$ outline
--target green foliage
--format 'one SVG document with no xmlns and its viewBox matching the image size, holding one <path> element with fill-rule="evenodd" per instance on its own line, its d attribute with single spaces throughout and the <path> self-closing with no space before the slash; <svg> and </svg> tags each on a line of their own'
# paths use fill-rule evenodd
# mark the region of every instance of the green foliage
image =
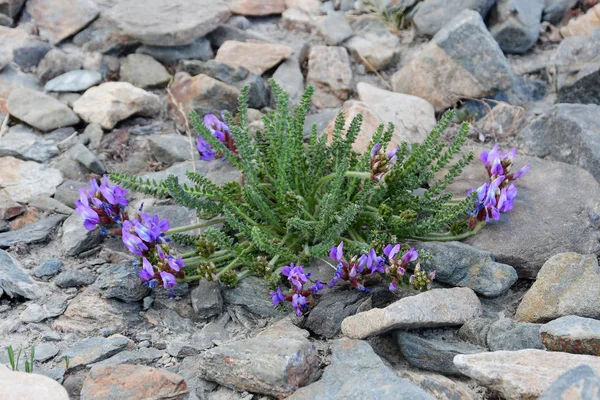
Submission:
<svg viewBox="0 0 600 400">
<path fill-rule="evenodd" d="M 186 173 L 191 184 L 183 184 L 173 175 L 160 183 L 113 173 L 110 179 L 128 188 L 151 194 L 170 197 L 176 202 L 198 212 L 201 217 L 220 218 L 221 228 L 212 227 L 197 235 L 175 234 L 172 238 L 177 242 L 195 247 L 197 257 L 184 258 L 187 265 L 186 274 L 205 278 L 213 276 L 233 286 L 242 277 L 250 273 L 268 279 L 280 267 L 291 262 L 306 262 L 312 257 L 326 256 L 329 248 L 344 239 L 348 250 L 364 251 L 373 246 L 379 249 L 391 241 L 447 236 L 451 232 L 461 232 L 466 211 L 473 205 L 473 198 L 454 200 L 445 190 L 463 170 L 474 157 L 471 153 L 458 156 L 468 134 L 468 124 L 463 124 L 458 134 L 448 144 L 442 134 L 455 117 L 453 112 L 447 112 L 421 145 L 401 144 L 397 152 L 397 162 L 391 165 L 381 179 L 375 179 L 371 169 L 371 148 L 380 143 L 382 151 L 388 148 L 394 131 L 393 125 L 378 127 L 364 154 L 356 154 L 351 148 L 361 131 L 362 116 L 357 116 L 347 125 L 343 113 L 337 115 L 330 143 L 325 135 L 318 135 L 315 125 L 307 141 L 303 136 L 304 122 L 311 103 L 313 88 L 309 86 L 295 111 L 289 110 L 287 94 L 271 80 L 276 109 L 264 117 L 264 129 L 253 136 L 248 131 L 246 115 L 248 88 L 242 90 L 237 117 L 225 114 L 237 151 L 233 153 L 206 128 L 200 116 L 192 112 L 190 120 L 197 133 L 230 163 L 242 171 L 242 180 L 219 186 L 195 172 Z"/>
<path fill-rule="evenodd" d="M 386 7 L 385 4 L 380 4 L 382 0 L 370 0 L 364 2 L 365 6 L 368 11 L 387 24 L 390 30 L 395 33 L 401 30 L 406 29 L 409 25 L 410 21 L 406 14 L 406 7 Z"/>
<path fill-rule="evenodd" d="M 15 352 L 12 345 L 8 345 L 7 352 L 11 368 L 14 372 L 19 370 L 19 363 L 20 359 L 23 349 L 21 348 L 18 349 L 16 357 L 15 356 Z M 25 353 L 24 358 L 25 356 L 24 366 L 25 372 L 29 373 L 33 373 L 35 353 L 35 348 L 33 345 L 29 354 Z"/>
</svg>

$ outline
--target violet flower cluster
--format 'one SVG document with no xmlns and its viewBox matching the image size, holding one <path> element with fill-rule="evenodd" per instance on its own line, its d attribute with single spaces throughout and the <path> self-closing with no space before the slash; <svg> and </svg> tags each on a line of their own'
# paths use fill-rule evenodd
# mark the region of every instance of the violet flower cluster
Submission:
<svg viewBox="0 0 600 400">
<path fill-rule="evenodd" d="M 216 138 L 220 141 L 230 150 L 234 153 L 236 153 L 236 147 L 229 127 L 225 122 L 224 112 L 222 110 L 221 114 L 222 122 L 215 114 L 208 114 L 204 116 L 204 124 Z M 218 157 L 222 157 L 222 154 L 219 154 L 210 147 L 209 143 L 200 136 L 197 136 L 197 149 L 199 152 L 202 160 L 210 161 Z"/>
<path fill-rule="evenodd" d="M 270 292 L 273 304 L 276 306 L 286 301 L 290 302 L 296 311 L 297 316 L 301 316 L 303 311 L 308 308 L 309 305 L 314 306 L 316 303 L 314 295 L 324 288 L 320 280 L 313 283 L 308 279 L 313 275 L 310 273 L 305 273 L 302 266 L 291 263 L 289 266 L 285 266 L 281 271 L 282 275 L 286 276 L 290 284 L 290 289 L 286 294 L 278 286 L 276 291 Z M 308 283 L 312 283 L 311 287 L 307 289 L 303 286 Z"/>
<path fill-rule="evenodd" d="M 489 152 L 485 151 L 481 153 L 480 158 L 487 170 L 490 180 L 477 189 L 477 202 L 471 213 L 472 217 L 470 223 L 472 230 L 477 223 L 482 221 L 489 222 L 490 218 L 498 220 L 501 214 L 513 209 L 515 200 L 518 192 L 513 182 L 521 177 L 529 171 L 530 165 L 526 165 L 516 172 L 510 172 L 513 166 L 513 162 L 517 152 L 515 148 L 506 152 L 499 150 L 497 145 Z M 475 189 L 471 189 L 466 193 L 468 195 Z"/>
<path fill-rule="evenodd" d="M 397 159 L 397 154 L 399 147 L 397 147 L 386 154 L 385 149 L 382 148 L 380 143 L 376 143 L 371 150 L 370 157 L 370 169 L 372 174 L 370 179 L 377 180 L 381 180 L 384 174 L 390 171 L 396 163 Z"/>
<path fill-rule="evenodd" d="M 116 185 L 110 185 L 108 178 L 105 174 L 100 185 L 95 179 L 91 179 L 89 187 L 79 189 L 80 199 L 75 202 L 76 207 L 76 211 L 84 220 L 83 226 L 88 230 L 92 232 L 98 225 L 102 226 L 103 234 L 109 233 L 107 228 L 116 225 L 120 226 L 127 216 L 124 210 L 128 203 L 126 196 L 128 191 Z"/>
</svg>

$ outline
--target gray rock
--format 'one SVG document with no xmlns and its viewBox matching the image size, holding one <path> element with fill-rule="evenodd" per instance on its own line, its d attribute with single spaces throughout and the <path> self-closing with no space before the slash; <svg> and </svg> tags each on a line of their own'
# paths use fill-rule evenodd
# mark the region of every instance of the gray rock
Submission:
<svg viewBox="0 0 600 400">
<path fill-rule="evenodd" d="M 144 45 L 136 49 L 137 53 L 147 54 L 164 64 L 174 64 L 182 60 L 196 60 L 207 61 L 215 57 L 209 40 L 203 37 L 202 37 L 187 45 L 166 47 L 160 46 L 152 46 Z"/>
<path fill-rule="evenodd" d="M 226 323 L 231 319 L 228 313 L 224 313 L 214 321 L 209 323 L 200 330 L 193 333 L 191 338 L 191 342 L 195 348 L 202 349 L 207 349 L 227 341 L 230 339 L 230 333 L 225 328 Z"/>
<path fill-rule="evenodd" d="M 291 400 L 310 400 L 314 399 L 327 400 L 332 400 L 344 398 L 351 399 L 369 399 L 388 400 L 397 399 L 430 400 L 434 399 L 418 387 L 408 381 L 397 376 L 389 369 L 375 353 L 367 342 L 356 340 L 341 339 L 333 342 L 332 348 L 331 363 L 325 370 L 320 380 L 313 384 L 298 390 L 286 399 Z"/>
<path fill-rule="evenodd" d="M 320 374 L 318 353 L 313 344 L 306 340 L 290 339 L 278 339 L 257 337 L 233 342 L 210 349 L 202 353 L 198 362 L 200 376 L 204 379 L 216 382 L 224 386 L 239 390 L 243 390 L 280 397 L 288 396 L 300 387 L 308 385 L 317 379 Z"/>
<path fill-rule="evenodd" d="M 143 285 L 142 281 L 139 277 L 139 269 L 130 265 L 120 264 L 107 266 L 95 281 L 93 286 L 102 290 L 105 298 L 116 298 L 125 302 L 135 302 L 141 300 L 148 295 L 149 289 L 147 285 Z"/>
<path fill-rule="evenodd" d="M 22 71 L 28 72 L 35 68 L 45 56 L 52 48 L 48 43 L 40 40 L 27 40 L 26 42 L 16 45 L 13 49 L 13 62 L 20 67 Z"/>
<path fill-rule="evenodd" d="M 188 225 L 195 222 L 197 215 L 195 211 L 187 209 L 186 207 L 175 205 L 153 205 L 144 207 L 144 212 L 150 215 L 157 215 L 168 220 L 171 229 Z"/>
<path fill-rule="evenodd" d="M 316 125 L 316 129 L 318 133 L 322 133 L 332 119 L 336 117 L 338 111 L 334 109 L 327 109 L 310 115 L 306 117 L 303 133 L 304 138 L 309 137 L 312 131 L 313 125 Z"/>
<path fill-rule="evenodd" d="M 354 58 L 356 62 L 363 64 L 369 70 L 373 69 L 378 70 L 385 69 L 392 66 L 397 59 L 400 53 L 400 39 L 390 31 L 388 26 L 384 22 L 377 19 L 363 18 L 359 18 L 352 23 L 355 32 L 355 36 L 345 41 L 342 45 L 347 48 Z"/>
<path fill-rule="evenodd" d="M 65 215 L 55 215 L 27 225 L 20 229 L 3 233 L 0 234 L 0 249 L 4 249 L 17 244 L 31 244 L 46 241 L 57 225 L 65 219 Z"/>
<path fill-rule="evenodd" d="M 270 290 L 268 284 L 262 279 L 252 276 L 248 276 L 240 281 L 236 287 L 232 288 L 223 288 L 222 292 L 225 303 L 230 304 L 243 306 L 255 314 L 262 316 L 277 316 L 281 314 L 273 305 L 268 294 Z"/>
<path fill-rule="evenodd" d="M 213 382 L 209 382 L 204 380 L 199 377 L 198 362 L 201 356 L 192 356 L 184 358 L 179 367 L 177 374 L 185 379 L 190 395 L 189 400 L 202 400 L 208 396 L 215 395 L 211 393 L 219 386 Z"/>
<path fill-rule="evenodd" d="M 130 36 L 147 45 L 164 46 L 176 46 L 188 44 L 214 30 L 219 24 L 227 19 L 230 14 L 224 2 L 215 2 L 211 0 L 153 0 L 142 4 L 135 0 L 127 0 L 120 2 L 106 12 L 104 16 L 116 25 L 123 34 Z"/>
<path fill-rule="evenodd" d="M 575 399 L 588 400 L 592 400 L 597 399 L 600 392 L 600 377 L 593 369 L 586 365 L 581 365 L 564 373 L 537 399 L 540 400 L 556 400 L 567 399 L 571 397 Z"/>
<path fill-rule="evenodd" d="M 5 135 L 0 137 L 0 157 L 5 156 L 10 156 L 27 161 L 46 162 L 51 158 L 59 154 L 59 150 L 55 143 L 47 137 L 48 135 L 42 136 L 36 133 L 26 125 L 20 124 L 9 128 Z"/>
<path fill-rule="evenodd" d="M 0 175 L 0 194 L 8 194 L 8 198 L 20 203 L 27 203 L 33 199 L 41 195 L 54 195 L 57 186 L 61 184 L 63 180 L 62 174 L 59 170 L 31 161 L 23 161 L 13 157 L 7 156 L 0 158 L 0 170 L 11 171 L 11 174 L 4 174 Z"/>
<path fill-rule="evenodd" d="M 342 322 L 342 331 L 348 338 L 364 338 L 397 329 L 413 329 L 431 327 L 440 327 L 461 325 L 481 314 L 481 304 L 475 293 L 470 288 L 453 288 L 451 289 L 436 289 L 413 296 L 404 298 L 382 309 L 374 309 L 348 317 Z"/>
<path fill-rule="evenodd" d="M 106 18 L 102 12 L 102 15 L 86 28 L 73 37 L 73 44 L 81 47 L 84 51 L 93 52 L 97 52 L 105 54 L 117 54 L 127 52 L 137 45 L 139 45 L 139 41 L 131 36 L 120 31 L 116 24 Z M 106 76 L 108 71 L 106 69 L 102 74 Z M 118 71 L 118 63 L 115 70 Z"/>
<path fill-rule="evenodd" d="M 75 0 L 61 1 L 33 0 L 27 2 L 26 8 L 28 13 L 32 16 L 39 31 L 40 36 L 54 45 L 75 34 L 92 22 L 99 15 L 99 10 L 93 1 L 87 0 Z"/>
<path fill-rule="evenodd" d="M 83 61 L 81 55 L 75 54 L 67 53 L 58 48 L 52 48 L 44 57 L 40 62 L 36 70 L 36 74 L 41 83 L 45 83 L 52 79 L 68 72 L 81 69 L 83 65 Z"/>
<path fill-rule="evenodd" d="M 339 44 L 353 35 L 353 30 L 343 12 L 331 12 L 317 23 L 318 30 L 325 40 L 328 45 L 335 46 Z"/>
<path fill-rule="evenodd" d="M 468 321 L 461 327 L 458 334 L 460 338 L 469 342 L 475 345 L 483 348 L 487 347 L 487 336 L 492 324 L 494 323 L 494 320 L 489 318 L 476 318 Z"/>
<path fill-rule="evenodd" d="M 393 75 L 391 80 L 394 91 L 415 95 L 429 101 L 437 111 L 450 107 L 461 97 L 482 97 L 510 88 L 513 84 L 513 73 L 502 51 L 485 26 L 479 13 L 471 10 L 465 10 L 445 25 L 414 59 Z M 479 54 L 474 59 L 473 54 Z"/>
<path fill-rule="evenodd" d="M 122 351 L 104 360 L 92 364 L 91 366 L 102 365 L 131 364 L 142 364 L 147 365 L 152 363 L 162 357 L 165 353 L 164 351 L 153 348 L 143 348 L 133 351 L 125 350 L 127 351 Z"/>
<path fill-rule="evenodd" d="M 556 69 L 556 84 L 558 91 L 558 99 L 562 103 L 600 104 L 600 90 L 598 86 L 600 82 L 600 28 L 592 32 L 591 37 L 579 36 L 570 37 L 563 40 L 556 51 L 553 61 Z"/>
<path fill-rule="evenodd" d="M 138 53 L 128 55 L 121 63 L 120 70 L 120 77 L 122 81 L 128 82 L 138 87 L 145 89 L 162 88 L 168 84 L 172 77 L 167 71 L 164 66 L 149 55 Z"/>
<path fill-rule="evenodd" d="M 3 220 L 0 220 L 0 233 L 8 231 L 10 228 L 7 222 Z"/>
<path fill-rule="evenodd" d="M 76 256 L 99 245 L 103 240 L 105 236 L 102 235 L 100 229 L 96 229 L 92 231 L 88 231 L 83 225 L 83 218 L 78 214 L 74 213 L 68 217 L 63 224 L 62 229 L 61 247 L 70 256 Z"/>
<path fill-rule="evenodd" d="M 173 357 L 182 358 L 199 354 L 201 351 L 206 349 L 206 347 L 202 345 L 198 346 L 194 343 L 189 343 L 189 341 L 185 341 L 174 339 L 169 341 L 167 345 L 167 353 Z"/>
<path fill-rule="evenodd" d="M 129 343 L 129 339 L 123 336 L 114 336 L 109 338 L 99 337 L 94 337 L 86 339 L 73 345 L 61 352 L 57 359 L 62 361 L 65 357 L 69 357 L 69 369 L 73 371 L 90 364 L 104 360 L 124 350 Z"/>
<path fill-rule="evenodd" d="M 42 264 L 37 267 L 33 270 L 33 274 L 38 278 L 49 277 L 56 275 L 59 272 L 63 265 L 63 263 L 61 260 L 53 258 L 49 258 L 44 260 Z"/>
<path fill-rule="evenodd" d="M 516 318 L 521 321 L 532 322 L 545 322 L 562 316 L 573 315 L 592 318 L 600 318 L 600 291 L 596 290 L 600 282 L 600 270 L 597 257 L 593 255 L 583 255 L 575 253 L 560 253 L 550 258 L 541 268 L 533 285 L 525 295 L 516 312 Z"/>
<path fill-rule="evenodd" d="M 295 57 L 290 57 L 281 64 L 274 73 L 272 77 L 288 94 L 291 104 L 298 104 L 304 90 L 304 78 L 298 61 Z"/>
<path fill-rule="evenodd" d="M 68 207 L 75 208 L 75 201 L 79 199 L 79 189 L 89 187 L 89 184 L 87 183 L 71 180 L 66 180 L 58 186 L 54 195 L 54 198 L 62 203 Z"/>
<path fill-rule="evenodd" d="M 600 321 L 589 318 L 584 318 L 572 315 L 559 318 L 543 325 L 539 330 L 543 344 L 548 350 L 557 351 L 579 354 L 588 354 L 598 356 L 600 355 Z"/>
<path fill-rule="evenodd" d="M 55 279 L 56 286 L 63 288 L 67 288 L 85 286 L 93 284 L 96 280 L 96 276 L 93 272 L 84 270 L 80 270 L 66 269 L 61 272 Z"/>
<path fill-rule="evenodd" d="M 420 371 L 408 370 L 395 371 L 398 376 L 407 380 L 417 385 L 433 397 L 440 400 L 476 400 L 478 397 L 474 390 L 464 383 L 457 380 L 453 380 L 439 374 Z"/>
<path fill-rule="evenodd" d="M 2 0 L 0 3 L 0 13 L 4 14 L 12 18 L 16 17 L 19 12 L 24 4 L 25 4 L 25 0 Z"/>
<path fill-rule="evenodd" d="M 220 160 L 214 160 L 209 162 L 203 161 L 195 161 L 195 170 L 200 174 L 211 180 L 214 183 L 218 185 L 223 185 L 224 183 L 236 180 L 240 178 L 240 174 L 238 170 L 234 168 L 227 163 L 224 163 Z M 166 179 L 170 175 L 176 176 L 180 184 L 190 184 L 189 180 L 186 176 L 186 171 L 194 170 L 191 161 L 178 163 L 162 171 L 150 173 L 142 175 L 144 178 L 158 181 Z"/>
<path fill-rule="evenodd" d="M 600 117 L 599 119 L 600 106 L 595 105 L 569 104 L 557 104 L 548 109 L 534 120 L 523 130 L 522 135 L 529 152 L 539 157 L 569 163 L 583 168 L 590 172 L 596 179 L 600 181 Z"/>
<path fill-rule="evenodd" d="M 508 318 L 501 318 L 490 326 L 487 337 L 487 345 L 491 351 L 496 351 L 503 350 L 512 351 L 526 349 L 544 349 L 540 335 L 540 324 L 526 323 L 520 323 Z"/>
<path fill-rule="evenodd" d="M 38 196 L 33 199 L 29 202 L 29 206 L 34 207 L 41 211 L 52 213 L 58 213 L 66 215 L 69 215 L 73 213 L 73 209 L 50 197 L 46 196 Z"/>
<path fill-rule="evenodd" d="M 194 60 L 185 60 L 180 62 L 180 69 L 188 73 L 193 76 L 201 74 L 204 74 L 235 87 L 241 90 L 245 85 L 250 85 L 250 89 L 248 103 L 249 107 L 259 109 L 269 105 L 270 101 L 270 93 L 265 82 L 261 76 L 250 71 L 243 67 L 233 67 L 215 60 L 210 60 L 205 62 Z"/>
<path fill-rule="evenodd" d="M 35 355 L 34 357 L 35 361 L 42 362 L 46 361 L 55 356 L 59 351 L 59 349 L 55 344 L 45 342 L 40 344 L 35 347 Z"/>
<path fill-rule="evenodd" d="M 7 101 L 6 105 L 9 112 L 15 117 L 40 130 L 46 132 L 61 127 L 74 125 L 78 123 L 79 119 L 75 113 L 68 107 L 57 100 L 49 96 L 31 89 L 23 88 L 19 88 L 12 91 Z"/>
<path fill-rule="evenodd" d="M 174 163 L 191 160 L 192 158 L 199 159 L 198 153 L 196 147 L 196 142 L 194 139 L 191 149 L 189 138 L 185 136 L 173 134 L 166 135 L 153 135 L 149 138 L 148 143 L 153 156 L 162 163 L 168 166 L 174 165 Z"/>
<path fill-rule="evenodd" d="M 67 307 L 67 298 L 63 297 L 51 297 L 41 304 L 33 303 L 26 308 L 20 316 L 21 321 L 27 323 L 36 323 L 41 322 L 49 318 L 53 318 L 62 315 Z"/>
<path fill-rule="evenodd" d="M 67 72 L 52 79 L 47 82 L 44 88 L 46 91 L 63 92 L 79 92 L 87 90 L 89 88 L 102 82 L 102 76 L 98 71 L 78 70 L 72 70 L 74 71 Z"/>
<path fill-rule="evenodd" d="M 198 282 L 198 286 L 191 291 L 192 306 L 197 316 L 201 318 L 208 318 L 212 316 L 221 314 L 223 310 L 223 299 L 219 283 L 202 280 Z"/>
<path fill-rule="evenodd" d="M 496 40 L 503 51 L 507 53 L 523 53 L 530 49 L 536 42 L 539 36 L 542 12 L 544 5 L 544 0 L 497 0 L 489 15 L 488 25 L 490 32 Z"/>
<path fill-rule="evenodd" d="M 547 21 L 553 24 L 557 27 L 566 15 L 568 10 L 574 7 L 578 2 L 578 0 L 545 0 L 542 18 L 543 21 Z"/>
<path fill-rule="evenodd" d="M 431 339 L 425 338 L 413 333 L 399 331 L 393 335 L 403 357 L 413 366 L 424 370 L 436 372 L 446 375 L 462 375 L 452 361 L 456 355 L 480 353 L 486 350 L 468 343 L 457 341 L 456 342 L 437 339 Z"/>
<path fill-rule="evenodd" d="M 307 84 L 311 84 L 316 88 L 311 102 L 318 108 L 334 108 L 340 106 L 344 100 L 348 99 L 352 91 L 352 86 L 353 74 L 349 57 L 346 49 L 338 46 L 311 46 L 309 54 L 308 67 L 308 71 L 306 80 Z"/>
<path fill-rule="evenodd" d="M 21 266 L 19 262 L 6 252 L 0 249 L 0 289 L 10 297 L 14 297 L 17 295 L 32 300 L 38 299 L 42 296 L 42 292 L 38 285 L 30 277 Z"/>
<path fill-rule="evenodd" d="M 103 162 L 91 151 L 85 146 L 81 143 L 77 143 L 69 149 L 67 153 L 69 157 L 76 161 L 77 161 L 90 171 L 100 175 L 104 174 L 106 172 L 106 168 Z"/>
<path fill-rule="evenodd" d="M 421 262 L 421 266 L 428 272 L 434 270 L 436 271 L 436 281 L 446 283 L 454 286 L 469 287 L 477 293 L 490 297 L 498 296 L 507 291 L 517 280 L 517 273 L 510 265 L 496 263 L 492 254 L 459 242 L 425 242 L 418 244 L 417 249 L 427 251 L 432 254 L 432 259 Z"/>
<path fill-rule="evenodd" d="M 269 38 L 263 35 L 254 32 L 250 30 L 243 30 L 235 27 L 229 24 L 225 25 L 220 25 L 206 36 L 210 41 L 213 48 L 218 48 L 222 46 L 224 42 L 231 40 L 241 42 L 254 41 L 259 40 L 257 41 L 272 42 Z"/>
<path fill-rule="evenodd" d="M 466 10 L 473 10 L 478 12 L 484 19 L 496 0 L 456 0 L 451 2 L 447 2 L 443 0 L 426 0 L 419 3 L 411 13 L 413 22 L 419 34 L 431 36 L 435 35 L 449 21 Z"/>
</svg>

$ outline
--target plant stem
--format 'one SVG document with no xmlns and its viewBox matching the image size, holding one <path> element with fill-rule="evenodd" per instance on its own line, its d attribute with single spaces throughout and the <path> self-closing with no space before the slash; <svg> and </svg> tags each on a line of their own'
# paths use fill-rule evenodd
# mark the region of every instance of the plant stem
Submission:
<svg viewBox="0 0 600 400">
<path fill-rule="evenodd" d="M 473 230 L 465 232 L 465 233 L 457 235 L 448 235 L 442 236 L 442 235 L 418 237 L 419 236 L 411 237 L 407 237 L 406 239 L 416 240 L 421 241 L 438 241 L 442 242 L 453 241 L 459 241 L 474 235 L 485 226 L 485 222 L 479 222 L 477 226 Z"/>
<path fill-rule="evenodd" d="M 315 198 L 319 189 L 326 183 L 336 177 L 336 173 L 332 173 L 322 178 L 316 185 L 312 193 L 309 205 L 311 210 L 314 208 L 314 204 Z M 346 177 L 351 177 L 356 178 L 367 179 L 371 177 L 371 172 L 347 171 L 345 174 Z"/>
<path fill-rule="evenodd" d="M 216 276 L 218 278 L 224 274 L 226 272 L 237 265 L 238 262 L 241 257 L 241 255 L 240 255 L 229 264 L 222 269 L 222 270 L 218 272 Z"/>
<path fill-rule="evenodd" d="M 226 260 L 232 257 L 234 255 L 230 254 L 226 254 L 212 258 L 211 258 L 199 257 L 201 256 L 190 258 L 184 261 L 187 265 L 196 261 L 207 262 L 212 262 L 216 263 L 220 261 Z"/>
<path fill-rule="evenodd" d="M 225 219 L 220 218 L 222 219 L 215 219 L 208 221 L 203 222 L 198 224 L 194 224 L 186 226 L 175 228 L 168 231 L 165 233 L 168 235 L 170 234 L 183 232 L 191 230 L 205 227 L 219 224 L 225 222 Z"/>
</svg>

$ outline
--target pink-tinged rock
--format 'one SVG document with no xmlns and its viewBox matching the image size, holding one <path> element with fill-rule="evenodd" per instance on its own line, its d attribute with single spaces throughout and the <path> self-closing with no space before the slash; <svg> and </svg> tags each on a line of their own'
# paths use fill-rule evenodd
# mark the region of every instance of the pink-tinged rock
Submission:
<svg viewBox="0 0 600 400">
<path fill-rule="evenodd" d="M 92 0 L 29 0 L 27 3 L 27 11 L 32 15 L 39 30 L 41 37 L 49 40 L 52 44 L 56 44 L 77 33 L 85 27 L 99 15 L 99 11 Z"/>
<path fill-rule="evenodd" d="M 275 67 L 287 58 L 293 54 L 293 49 L 284 45 L 262 42 L 248 42 L 226 41 L 219 49 L 216 56 L 216 61 L 222 62 L 233 67 L 243 67 L 259 75 Z"/>
<path fill-rule="evenodd" d="M 371 139 L 379 126 L 385 122 L 365 103 L 357 100 L 349 100 L 343 103 L 341 111 L 344 113 L 345 119 L 344 131 L 348 129 L 352 121 L 357 115 L 361 115 L 363 119 L 360 132 L 357 137 L 352 147 L 353 150 L 359 153 L 363 153 L 368 149 Z M 336 116 L 329 122 L 324 131 L 328 138 L 328 141 L 331 142 L 333 138 L 335 125 Z"/>
<path fill-rule="evenodd" d="M 345 48 L 332 46 L 313 46 L 310 50 L 309 54 L 307 83 L 315 86 L 315 92 L 312 99 L 313 104 L 319 108 L 338 107 L 344 100 L 348 99 L 352 91 L 352 77 L 353 77 L 348 54 Z"/>
<path fill-rule="evenodd" d="M 286 5 L 284 0 L 231 0 L 229 3 L 229 9 L 232 13 L 247 16 L 262 16 L 280 14 L 286 10 Z"/>
</svg>

